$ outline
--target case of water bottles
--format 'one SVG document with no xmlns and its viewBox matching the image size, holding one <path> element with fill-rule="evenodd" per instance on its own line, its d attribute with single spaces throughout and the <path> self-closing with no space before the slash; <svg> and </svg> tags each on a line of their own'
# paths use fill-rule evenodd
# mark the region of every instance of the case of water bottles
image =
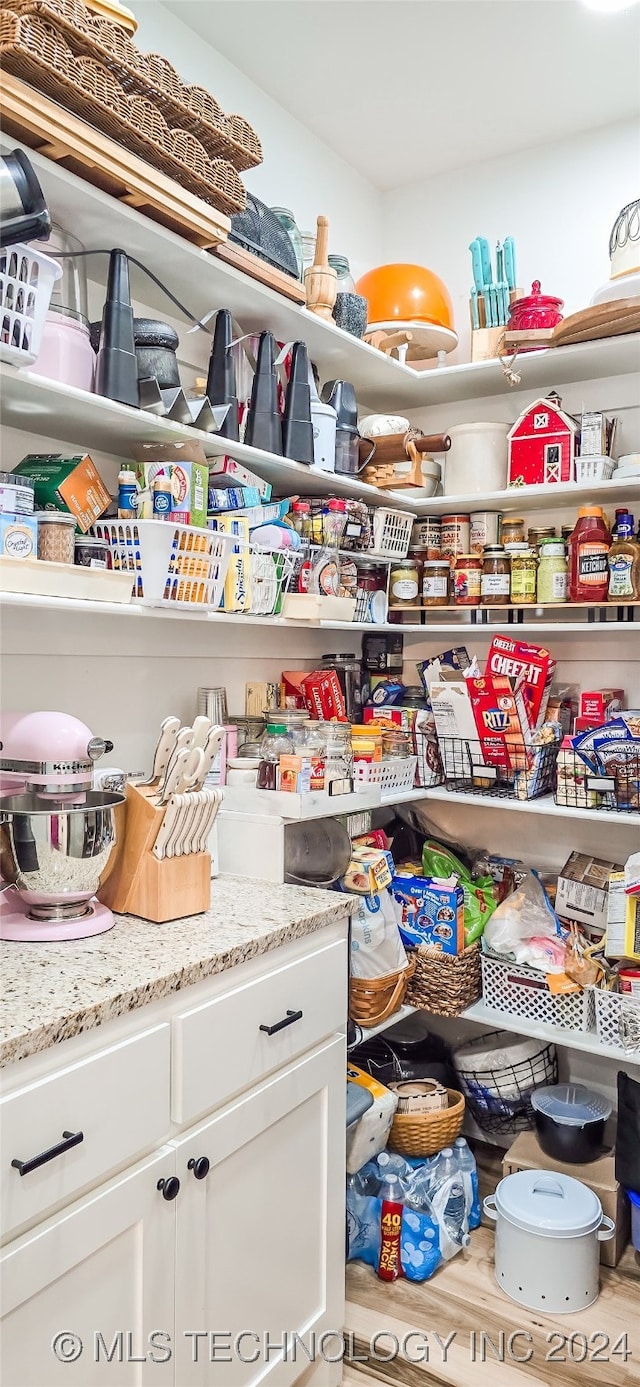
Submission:
<svg viewBox="0 0 640 1387">
<path fill-rule="evenodd" d="M 400 1277 L 419 1282 L 430 1278 L 440 1265 L 469 1244 L 471 1231 L 479 1226 L 481 1215 L 475 1159 L 465 1139 L 460 1136 L 454 1145 L 425 1160 L 409 1159 L 385 1150 L 347 1179 L 347 1201 L 348 1258 L 370 1264 L 382 1280 L 392 1281 Z"/>
</svg>

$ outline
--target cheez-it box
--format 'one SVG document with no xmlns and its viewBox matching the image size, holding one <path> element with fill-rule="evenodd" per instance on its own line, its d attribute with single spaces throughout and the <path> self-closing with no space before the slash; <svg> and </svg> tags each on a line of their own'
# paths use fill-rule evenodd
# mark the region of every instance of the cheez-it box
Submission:
<svg viewBox="0 0 640 1387">
<path fill-rule="evenodd" d="M 527 720 L 534 731 L 544 722 L 551 684 L 555 671 L 556 663 L 546 648 L 504 636 L 495 636 L 489 650 L 485 672 L 486 676 L 505 675 L 512 681 L 512 687 L 519 686 L 527 706 Z"/>
</svg>

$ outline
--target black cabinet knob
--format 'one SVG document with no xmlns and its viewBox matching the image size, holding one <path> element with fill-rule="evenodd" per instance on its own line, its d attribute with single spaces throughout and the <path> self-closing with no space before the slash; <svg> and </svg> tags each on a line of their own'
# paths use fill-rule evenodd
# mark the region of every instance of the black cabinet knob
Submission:
<svg viewBox="0 0 640 1387">
<path fill-rule="evenodd" d="M 193 1171 L 194 1176 L 198 1180 L 202 1180 L 208 1175 L 210 1168 L 210 1163 L 209 1158 L 205 1156 L 197 1158 L 191 1158 L 188 1162 L 188 1169 Z"/>
<path fill-rule="evenodd" d="M 162 1192 L 163 1198 L 168 1201 L 174 1200 L 178 1195 L 180 1188 L 180 1180 L 175 1176 L 160 1179 L 157 1183 L 157 1189 Z"/>
</svg>

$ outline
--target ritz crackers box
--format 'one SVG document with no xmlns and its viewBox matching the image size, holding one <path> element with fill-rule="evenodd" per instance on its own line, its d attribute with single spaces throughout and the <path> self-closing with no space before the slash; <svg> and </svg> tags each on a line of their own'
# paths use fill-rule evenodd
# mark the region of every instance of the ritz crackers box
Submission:
<svg viewBox="0 0 640 1387">
<path fill-rule="evenodd" d="M 555 672 L 556 662 L 546 648 L 506 636 L 497 635 L 492 640 L 485 669 L 485 676 L 505 675 L 521 687 L 526 705 L 527 720 L 533 732 L 544 722 L 552 680 Z"/>
</svg>

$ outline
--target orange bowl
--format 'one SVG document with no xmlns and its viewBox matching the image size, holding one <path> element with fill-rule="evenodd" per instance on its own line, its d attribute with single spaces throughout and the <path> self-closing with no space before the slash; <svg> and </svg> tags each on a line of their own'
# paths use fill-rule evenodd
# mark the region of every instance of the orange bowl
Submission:
<svg viewBox="0 0 640 1387">
<path fill-rule="evenodd" d="M 368 331 L 374 324 L 391 324 L 399 326 L 403 324 L 416 323 L 432 324 L 454 332 L 453 307 L 449 293 L 443 282 L 433 271 L 421 266 L 410 264 L 388 264 L 373 269 L 360 278 L 356 286 L 356 292 L 365 297 L 368 303 Z"/>
</svg>

